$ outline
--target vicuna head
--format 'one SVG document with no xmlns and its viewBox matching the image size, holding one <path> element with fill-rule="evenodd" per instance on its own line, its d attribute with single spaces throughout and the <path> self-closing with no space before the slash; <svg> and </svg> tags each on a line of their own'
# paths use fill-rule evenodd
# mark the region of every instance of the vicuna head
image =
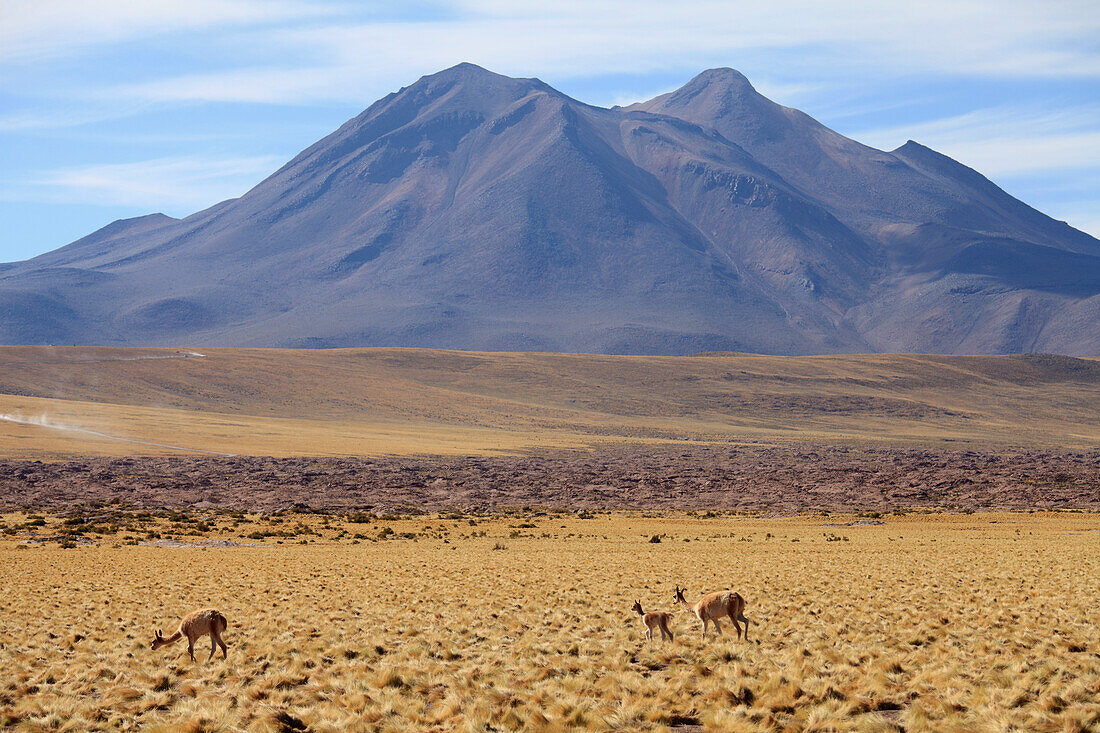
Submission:
<svg viewBox="0 0 1100 733">
<path fill-rule="evenodd" d="M 644 613 L 640 602 L 636 601 L 635 600 L 632 610 L 640 615 L 644 615 Z"/>
<path fill-rule="evenodd" d="M 684 594 L 687 590 L 687 588 L 681 588 L 677 585 L 675 588 L 675 602 L 680 603 L 686 603 L 686 600 Z"/>
<path fill-rule="evenodd" d="M 155 634 L 154 639 L 151 644 L 151 649 L 155 650 L 164 645 L 168 643 L 163 637 L 160 630 L 155 630 Z"/>
</svg>

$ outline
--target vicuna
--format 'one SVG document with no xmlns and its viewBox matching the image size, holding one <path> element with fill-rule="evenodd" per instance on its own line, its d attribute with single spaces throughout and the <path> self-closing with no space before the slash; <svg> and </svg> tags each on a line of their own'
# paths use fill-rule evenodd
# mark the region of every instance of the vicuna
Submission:
<svg viewBox="0 0 1100 733">
<path fill-rule="evenodd" d="M 700 621 L 702 625 L 702 636 L 705 640 L 708 623 L 712 622 L 717 630 L 718 634 L 723 634 L 718 619 L 728 616 L 732 622 L 737 632 L 738 639 L 741 639 L 741 628 L 738 621 L 745 622 L 745 640 L 748 641 L 748 629 L 749 621 L 744 615 L 745 601 L 738 593 L 729 591 L 717 592 L 706 595 L 693 605 L 688 604 L 684 596 L 687 588 L 675 588 L 675 602 L 695 615 Z"/>
<path fill-rule="evenodd" d="M 647 642 L 652 639 L 652 633 L 655 628 L 660 631 L 662 641 L 666 638 L 672 642 L 674 636 L 669 628 L 669 623 L 671 619 L 671 614 L 666 612 L 653 612 L 645 613 L 639 601 L 635 601 L 632 610 L 639 614 L 646 628 L 645 635 Z"/>
<path fill-rule="evenodd" d="M 227 658 L 227 646 L 220 635 L 227 629 L 227 621 L 224 615 L 213 609 L 202 609 L 190 613 L 183 617 L 175 634 L 165 639 L 157 629 L 150 649 L 155 650 L 165 645 L 171 644 L 186 636 L 188 642 L 188 653 L 191 660 L 195 662 L 194 646 L 197 639 L 208 634 L 211 638 L 212 645 L 209 659 L 212 659 L 218 647 L 223 651 L 223 658 Z"/>
</svg>

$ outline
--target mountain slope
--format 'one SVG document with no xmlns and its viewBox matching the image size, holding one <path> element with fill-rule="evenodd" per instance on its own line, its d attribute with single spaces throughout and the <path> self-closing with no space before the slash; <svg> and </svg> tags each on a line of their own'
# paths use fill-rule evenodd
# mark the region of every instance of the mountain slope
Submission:
<svg viewBox="0 0 1100 733">
<path fill-rule="evenodd" d="M 1100 242 L 1020 203 L 967 167 L 912 142 L 890 153 L 865 147 L 759 95 L 742 75 L 726 68 L 705 72 L 674 93 L 628 108 L 601 109 L 577 102 L 535 79 L 512 79 L 463 63 L 389 95 L 302 153 L 243 196 L 180 220 L 158 215 L 117 222 L 62 249 L 0 269 L 0 343 L 184 344 L 273 346 L 399 345 L 481 349 L 653 353 L 725 350 L 788 354 L 885 350 L 988 353 L 1041 350 L 1078 354 L 1100 353 Z"/>
</svg>

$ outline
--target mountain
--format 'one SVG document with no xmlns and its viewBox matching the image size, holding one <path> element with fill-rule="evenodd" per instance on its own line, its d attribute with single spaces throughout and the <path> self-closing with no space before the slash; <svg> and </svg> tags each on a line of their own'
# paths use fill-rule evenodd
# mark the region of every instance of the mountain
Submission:
<svg viewBox="0 0 1100 733">
<path fill-rule="evenodd" d="M 975 171 L 912 141 L 889 153 L 866 147 L 758 94 L 744 76 L 730 69 L 707 70 L 676 91 L 630 107 L 598 108 L 575 101 L 536 79 L 513 79 L 462 63 L 382 98 L 242 196 L 180 220 L 158 214 L 114 223 L 72 244 L 24 262 L 0 265 L 0 342 L 118 345 L 215 345 L 313 347 L 388 345 L 475 349 L 631 353 L 684 353 L 713 350 L 790 354 L 887 351 L 958 353 L 1053 352 L 1079 355 L 1100 354 L 1100 242 L 1017 201 Z"/>
</svg>

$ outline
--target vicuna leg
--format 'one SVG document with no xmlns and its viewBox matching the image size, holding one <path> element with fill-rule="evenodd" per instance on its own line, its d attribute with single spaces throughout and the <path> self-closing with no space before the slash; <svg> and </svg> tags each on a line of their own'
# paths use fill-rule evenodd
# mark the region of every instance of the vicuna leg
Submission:
<svg viewBox="0 0 1100 733">
<path fill-rule="evenodd" d="M 652 628 L 647 626 L 645 632 L 645 636 L 647 643 L 651 641 L 652 635 Z"/>
<path fill-rule="evenodd" d="M 706 618 L 701 619 L 702 625 L 702 637 L 705 641 L 707 631 L 708 621 Z"/>
<path fill-rule="evenodd" d="M 208 661 L 212 660 L 217 649 L 218 648 L 216 635 L 212 632 L 210 633 L 211 645 L 211 649 Z"/>
<path fill-rule="evenodd" d="M 662 640 L 667 636 L 668 640 L 671 641 L 674 639 L 672 633 L 668 627 L 667 622 L 661 624 L 660 628 L 662 636 Z"/>
<path fill-rule="evenodd" d="M 723 633 L 720 625 L 717 619 L 712 619 L 712 621 L 716 629 L 718 634 L 720 635 Z"/>
<path fill-rule="evenodd" d="M 729 617 L 735 629 L 738 640 L 740 640 L 742 634 L 742 630 L 740 625 L 739 625 L 737 617 L 733 611 L 729 612 Z"/>
<path fill-rule="evenodd" d="M 216 642 L 221 649 L 223 653 L 223 659 L 227 659 L 227 646 L 219 634 L 217 634 L 215 638 Z"/>
<path fill-rule="evenodd" d="M 188 651 L 191 661 L 195 661 L 194 652 L 194 647 L 195 639 L 188 637 Z"/>
<path fill-rule="evenodd" d="M 744 616 L 742 611 L 739 615 L 740 620 L 745 624 L 745 640 L 748 641 L 748 634 L 749 620 Z"/>
</svg>

